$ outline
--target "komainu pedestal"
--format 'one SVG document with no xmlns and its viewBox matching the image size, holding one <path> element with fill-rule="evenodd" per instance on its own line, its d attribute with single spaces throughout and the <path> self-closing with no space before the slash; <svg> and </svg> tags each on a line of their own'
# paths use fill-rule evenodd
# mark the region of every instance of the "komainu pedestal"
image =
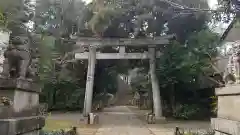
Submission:
<svg viewBox="0 0 240 135">
<path fill-rule="evenodd" d="M 41 111 L 42 106 L 39 105 L 39 97 L 40 89 L 36 83 L 30 80 L 24 79 L 4 78 L 0 78 L 0 97 L 1 101 L 0 110 L 0 135 L 37 135 L 41 134 L 39 133 L 41 129 L 45 124 L 45 119 Z"/>
<path fill-rule="evenodd" d="M 240 84 L 234 84 L 222 88 L 216 89 L 216 94 L 218 97 L 218 107 L 217 118 L 213 118 L 211 121 L 212 127 L 216 132 L 216 135 L 240 135 Z"/>
</svg>

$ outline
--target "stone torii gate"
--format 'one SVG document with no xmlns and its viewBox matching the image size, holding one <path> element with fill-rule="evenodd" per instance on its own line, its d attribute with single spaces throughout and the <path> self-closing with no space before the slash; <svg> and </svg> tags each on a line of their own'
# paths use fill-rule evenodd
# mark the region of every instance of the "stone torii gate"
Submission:
<svg viewBox="0 0 240 135">
<path fill-rule="evenodd" d="M 156 68 L 156 64 L 155 62 L 156 58 L 159 58 L 161 54 L 155 50 L 158 45 L 165 45 L 169 44 L 170 40 L 174 38 L 176 36 L 174 35 L 167 35 L 165 36 L 158 37 L 152 38 L 142 38 L 138 39 L 120 38 L 116 39 L 112 38 L 78 38 L 76 44 L 78 46 L 82 48 L 88 48 L 88 52 L 75 53 L 75 59 L 83 60 L 84 59 L 88 59 L 88 65 L 87 76 L 86 87 L 83 116 L 87 116 L 90 112 L 91 114 L 92 104 L 93 89 L 94 81 L 95 68 L 96 60 L 99 59 L 149 59 L 150 61 L 150 70 L 152 86 L 153 98 L 154 108 L 154 112 L 156 116 L 156 118 L 161 117 L 162 117 L 162 110 L 161 106 L 156 106 L 160 104 L 161 104 L 161 100 L 159 96 L 157 95 L 160 95 L 159 87 L 157 77 L 155 72 Z M 126 53 L 125 48 L 126 46 L 139 47 L 143 46 L 144 47 L 148 46 L 148 52 L 140 53 Z M 100 48 L 102 47 L 119 47 L 119 52 L 117 53 L 106 53 L 96 52 L 96 48 Z"/>
</svg>

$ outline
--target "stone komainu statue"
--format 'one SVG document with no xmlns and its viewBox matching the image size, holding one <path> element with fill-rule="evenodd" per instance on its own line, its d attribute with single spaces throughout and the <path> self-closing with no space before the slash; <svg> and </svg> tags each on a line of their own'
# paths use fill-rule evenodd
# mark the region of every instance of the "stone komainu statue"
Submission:
<svg viewBox="0 0 240 135">
<path fill-rule="evenodd" d="M 227 71 L 226 71 L 224 76 L 224 80 L 226 84 L 232 84 L 236 83 L 239 84 L 240 82 L 240 45 L 236 45 L 236 46 L 231 49 L 233 49 L 232 52 L 231 57 L 230 55 L 229 60 L 227 66 Z"/>
<path fill-rule="evenodd" d="M 30 46 L 32 45 L 31 40 L 30 41 L 31 37 L 28 27 L 26 25 L 31 19 L 32 16 L 27 12 L 23 11 L 18 13 L 19 14 L 15 16 L 17 21 L 8 25 L 11 27 L 11 31 L 9 45 L 4 54 L 5 59 L 3 65 L 3 69 L 2 76 L 5 77 L 15 78 L 26 79 L 32 79 L 37 75 L 34 75 L 33 68 L 36 68 L 36 63 L 32 63 L 32 55 Z"/>
<path fill-rule="evenodd" d="M 3 70 L 2 74 L 4 77 L 17 78 L 25 79 L 27 78 L 31 78 L 33 79 L 35 73 L 33 72 L 33 68 L 38 68 L 33 66 L 37 65 L 36 64 L 32 62 L 31 50 L 29 48 L 29 42 L 27 37 L 21 36 L 15 36 L 15 37 L 11 39 L 11 43 L 8 47 L 6 51 L 4 53 L 5 61 L 4 59 Z"/>
</svg>

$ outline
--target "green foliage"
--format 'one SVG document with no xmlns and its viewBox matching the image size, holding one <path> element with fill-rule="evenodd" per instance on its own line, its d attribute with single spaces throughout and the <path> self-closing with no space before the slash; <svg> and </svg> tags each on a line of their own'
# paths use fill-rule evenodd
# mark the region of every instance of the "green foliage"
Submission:
<svg viewBox="0 0 240 135">
<path fill-rule="evenodd" d="M 22 6 L 22 0 L 14 1 L 15 0 L 2 1 L 4 0 L 0 1 L 0 26 L 1 30 L 7 31 L 12 28 L 10 27 L 12 26 L 8 25 L 14 22 L 18 22 L 17 15 L 18 14 L 20 10 L 20 6 Z"/>
<path fill-rule="evenodd" d="M 43 35 L 42 34 L 39 49 L 40 54 L 41 58 L 40 56 L 40 60 L 39 64 L 40 62 L 39 68 L 40 66 L 39 72 L 40 70 L 40 80 L 44 81 L 45 79 L 50 78 L 51 78 L 53 74 L 52 75 L 52 71 L 54 71 L 53 66 L 54 66 L 51 53 L 55 43 L 55 38 L 51 36 L 47 36 Z"/>
<path fill-rule="evenodd" d="M 7 26 L 8 22 L 6 17 L 2 11 L 0 9 L 0 26 L 1 30 L 6 30 L 7 28 Z"/>
<path fill-rule="evenodd" d="M 63 131 L 50 131 L 52 132 L 41 131 L 40 135 L 64 135 Z"/>
<path fill-rule="evenodd" d="M 42 43 L 40 47 L 41 57 L 41 61 L 40 72 L 41 80 L 44 86 L 44 95 L 47 97 L 45 101 L 49 101 L 49 105 L 52 109 L 67 108 L 75 108 L 83 107 L 84 92 L 86 72 L 86 61 L 75 61 L 72 54 L 73 48 L 74 43 L 68 42 L 63 40 L 68 40 L 70 36 L 84 27 L 84 23 L 86 18 L 88 18 L 89 10 L 81 1 L 63 1 L 59 3 L 58 1 L 40 1 L 37 6 L 37 15 L 36 19 L 37 25 L 37 32 L 42 34 Z M 116 92 L 116 73 L 112 69 L 117 67 L 114 65 L 107 69 L 108 64 L 102 65 L 96 68 L 97 72 L 96 73 L 95 82 L 94 93 L 100 93 L 106 91 L 112 93 Z M 78 87 L 70 90 L 65 90 L 69 88 L 69 85 L 74 85 Z"/>
<path fill-rule="evenodd" d="M 109 64 L 105 64 L 103 60 L 102 63 L 97 64 L 96 68 L 95 79 L 95 90 L 94 88 L 95 93 L 100 93 L 105 91 L 106 92 L 115 94 L 114 93 L 116 92 L 117 86 L 117 78 L 116 78 L 118 74 L 117 73 L 116 71 L 112 70 L 113 69 L 109 67 L 103 68 Z"/>
<path fill-rule="evenodd" d="M 69 35 L 74 33 L 78 31 L 81 27 L 84 27 L 85 17 L 85 13 L 87 16 L 88 10 L 85 6 L 84 2 L 80 0 L 79 1 L 73 0 L 60 0 L 62 1 L 56 0 L 43 0 L 45 1 L 40 0 L 37 4 L 36 11 L 36 17 L 35 21 L 37 25 L 36 26 L 36 32 L 41 33 L 48 33 L 55 36 L 57 38 L 63 37 L 64 38 L 69 37 Z"/>
<path fill-rule="evenodd" d="M 217 42 L 217 35 L 208 30 L 203 30 L 197 33 L 194 33 L 190 36 L 185 45 L 182 45 L 178 43 L 174 43 L 171 45 L 166 46 L 162 57 L 159 59 L 158 64 L 159 65 L 157 71 L 160 80 L 160 84 L 164 87 L 170 84 L 179 83 L 196 84 L 199 76 L 200 75 L 204 73 L 210 74 L 214 71 L 212 68 L 212 63 L 211 59 L 217 56 L 217 46 L 219 45 Z"/>
<path fill-rule="evenodd" d="M 204 29 L 198 32 L 192 32 L 190 36 L 186 40 L 185 44 L 181 44 L 175 41 L 172 45 L 165 46 L 162 57 L 157 61 L 158 66 L 157 69 L 157 74 L 159 79 L 159 83 L 161 87 L 162 94 L 164 99 L 166 99 L 173 111 L 175 117 L 186 119 L 191 119 L 195 117 L 202 117 L 200 116 L 195 116 L 199 114 L 198 110 L 201 108 L 199 105 L 192 106 L 192 100 L 189 99 L 192 97 L 185 97 L 185 94 L 190 93 L 194 93 L 199 94 L 193 91 L 195 90 L 209 87 L 209 85 L 205 83 L 204 84 L 200 84 L 202 76 L 207 78 L 212 75 L 215 71 L 212 60 L 218 55 L 217 48 L 219 46 L 218 39 L 219 36 L 208 29 Z M 177 108 L 176 104 L 182 104 L 181 108 Z M 202 112 L 202 116 L 208 114 L 207 112 Z M 181 99 L 186 99 L 186 102 L 182 103 Z M 180 95 L 177 93 L 186 93 Z M 188 106 L 184 104 L 189 104 Z"/>
<path fill-rule="evenodd" d="M 205 22 L 206 18 L 206 14 L 202 14 L 200 13 L 196 14 L 192 14 L 184 16 L 179 15 L 172 11 L 173 6 L 167 2 L 162 2 L 155 0 L 150 1 L 152 2 L 147 2 L 143 0 L 134 0 L 126 1 L 118 0 L 111 1 L 102 0 L 100 1 L 93 1 L 89 7 L 92 9 L 93 15 L 88 22 L 92 31 L 96 33 L 101 34 L 101 36 L 124 37 L 132 37 L 132 36 L 136 37 L 143 36 L 159 36 L 164 33 L 164 31 L 166 28 L 166 24 L 168 24 L 168 29 L 167 33 L 175 33 L 179 36 L 179 40 L 183 41 L 189 33 L 191 31 L 198 30 L 202 28 L 202 26 Z M 193 3 L 201 7 L 206 7 L 207 3 L 200 1 L 194 1 L 194 2 L 185 0 L 187 1 L 183 1 L 184 4 L 193 6 Z M 185 32 L 180 29 L 185 28 Z M 110 32 L 113 28 L 115 31 Z M 180 19 L 182 21 L 175 21 Z M 193 26 L 192 24 L 197 24 Z M 189 22 L 191 25 L 188 25 Z"/>
<path fill-rule="evenodd" d="M 191 105 L 183 104 L 185 105 L 181 105 L 177 108 L 175 114 L 174 112 L 174 116 L 175 118 L 186 119 L 186 120 L 189 119 L 193 118 L 200 110 L 200 108 L 196 105 Z"/>
<path fill-rule="evenodd" d="M 47 102 L 50 110 L 55 110 L 68 109 L 68 110 L 83 109 L 80 107 L 83 107 L 84 93 L 84 89 L 79 88 L 79 87 L 76 83 L 72 82 L 60 81 L 62 82 L 54 83 L 50 83 L 52 82 L 46 83 L 44 84 L 43 93 L 44 97 L 41 102 Z"/>
<path fill-rule="evenodd" d="M 40 55 L 40 61 L 39 70 L 40 80 L 43 85 L 43 93 L 41 98 L 41 102 L 47 102 L 50 110 L 69 109 L 67 110 L 78 109 L 82 109 L 83 105 L 84 94 L 84 90 L 80 88 L 77 77 L 76 72 L 78 69 L 77 65 L 79 64 L 77 63 L 68 63 L 62 62 L 66 60 L 62 58 L 64 56 L 65 52 L 61 52 L 61 44 L 57 44 L 56 39 L 55 37 L 51 36 L 42 35 L 41 41 L 39 49 Z"/>
<path fill-rule="evenodd" d="M 149 75 L 143 72 L 140 71 L 142 70 L 138 71 L 137 71 L 135 76 L 132 76 L 131 87 L 132 85 L 133 90 L 140 90 L 145 89 L 143 90 L 149 89 L 147 90 L 151 89 L 151 82 L 149 80 Z"/>
<path fill-rule="evenodd" d="M 215 133 L 215 131 L 211 129 L 189 129 L 186 127 L 187 128 L 176 127 L 174 132 L 176 132 L 173 134 L 184 135 L 214 135 Z"/>
<path fill-rule="evenodd" d="M 215 133 L 215 131 L 209 131 L 201 133 L 202 132 L 193 132 L 189 131 L 191 132 L 187 132 L 182 135 L 214 135 Z"/>
<path fill-rule="evenodd" d="M 212 101 L 211 108 L 212 106 L 212 111 L 216 116 L 218 107 L 217 104 L 218 99 L 217 101 L 217 96 L 213 96 L 211 97 Z"/>
<path fill-rule="evenodd" d="M 119 9 L 118 9 L 111 7 L 107 7 L 99 9 L 91 19 L 88 23 L 89 26 L 94 33 L 101 33 L 105 31 L 111 23 L 111 21 L 117 17 L 118 16 L 122 14 L 119 13 Z"/>
</svg>

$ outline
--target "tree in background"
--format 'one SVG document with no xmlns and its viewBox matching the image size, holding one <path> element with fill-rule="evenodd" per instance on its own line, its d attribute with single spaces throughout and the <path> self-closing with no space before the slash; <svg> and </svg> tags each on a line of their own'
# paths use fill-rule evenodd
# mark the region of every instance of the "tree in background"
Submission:
<svg viewBox="0 0 240 135">
<path fill-rule="evenodd" d="M 82 1 L 67 0 L 69 1 L 46 0 L 37 2 L 35 23 L 36 25 L 36 33 L 41 36 L 40 43 L 41 65 L 40 74 L 44 88 L 43 90 L 45 99 L 49 104 L 50 108 L 55 109 L 73 108 L 78 109 L 83 106 L 85 81 L 85 74 L 86 64 L 83 63 L 83 61 L 77 61 L 73 59 L 74 55 L 73 56 L 74 45 L 75 43 L 70 40 L 70 37 L 74 35 L 77 31 L 78 24 L 78 20 L 75 18 L 82 17 L 78 15 L 81 14 L 85 6 Z"/>
</svg>

